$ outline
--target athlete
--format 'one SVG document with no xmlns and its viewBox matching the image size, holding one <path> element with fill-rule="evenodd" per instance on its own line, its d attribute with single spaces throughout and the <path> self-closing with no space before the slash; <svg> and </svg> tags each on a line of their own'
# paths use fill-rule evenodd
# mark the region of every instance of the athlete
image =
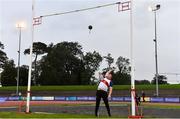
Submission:
<svg viewBox="0 0 180 119">
<path fill-rule="evenodd" d="M 105 78 L 102 80 L 100 82 L 98 86 L 98 88 L 96 94 L 96 103 L 95 112 L 95 116 L 99 116 L 98 111 L 101 99 L 102 98 L 105 104 L 109 117 L 111 116 L 110 108 L 109 107 L 108 98 L 110 98 L 112 93 L 112 88 L 113 84 L 112 83 L 112 79 L 113 71 L 112 70 L 108 71 L 105 75 Z"/>
</svg>

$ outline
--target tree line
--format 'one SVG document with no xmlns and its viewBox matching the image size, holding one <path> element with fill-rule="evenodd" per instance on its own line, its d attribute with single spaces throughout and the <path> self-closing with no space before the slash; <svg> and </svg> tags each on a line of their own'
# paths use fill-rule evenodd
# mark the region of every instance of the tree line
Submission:
<svg viewBox="0 0 180 119">
<path fill-rule="evenodd" d="M 117 85 L 128 85 L 131 83 L 130 78 L 131 78 L 130 74 L 131 68 L 129 59 L 122 56 L 119 56 L 116 62 L 109 52 L 106 56 L 101 56 L 99 52 L 95 51 L 91 52 L 83 52 L 83 47 L 77 42 L 68 42 L 64 41 L 56 44 L 52 44 L 52 43 L 48 45 L 44 43 L 40 42 L 33 42 L 33 54 L 32 77 L 32 85 L 87 85 L 92 84 L 92 85 L 97 83 L 99 79 L 95 77 L 95 73 L 99 68 L 102 61 L 104 60 L 107 62 L 107 66 L 101 72 L 111 69 L 115 70 L 113 78 L 113 83 Z M 4 46 L 0 41 L 0 66 L 3 71 L 1 74 L 1 84 L 4 86 L 16 86 L 17 68 L 15 65 L 13 60 L 8 59 L 7 55 L 3 50 Z M 23 86 L 27 86 L 28 76 L 28 66 L 22 65 L 20 68 L 20 72 L 19 85 Z M 140 81 L 136 80 L 136 84 L 152 84 L 156 83 L 154 78 L 151 82 L 147 80 Z M 159 84 L 167 84 L 166 77 L 164 76 L 158 76 L 159 80 Z M 30 55 L 30 49 L 24 49 L 24 55 Z M 111 66 L 115 61 L 116 66 Z"/>
</svg>

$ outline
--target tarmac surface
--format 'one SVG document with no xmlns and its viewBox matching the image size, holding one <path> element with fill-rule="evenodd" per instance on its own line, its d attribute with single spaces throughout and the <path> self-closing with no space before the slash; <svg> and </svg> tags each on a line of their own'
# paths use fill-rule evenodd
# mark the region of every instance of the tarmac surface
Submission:
<svg viewBox="0 0 180 119">
<path fill-rule="evenodd" d="M 94 102 L 90 102 L 64 101 L 32 101 L 31 104 L 30 109 L 32 112 L 41 113 L 49 113 L 49 114 L 53 113 L 57 113 L 76 114 L 83 114 L 94 115 L 94 112 L 95 106 Z M 138 112 L 140 116 L 141 114 L 145 117 L 156 118 L 180 118 L 180 109 L 172 108 L 159 108 L 149 107 L 145 106 L 147 107 L 139 107 L 139 111 Z M 13 111 L 17 112 L 20 111 L 25 111 L 25 102 L 21 101 L 7 101 L 9 102 L 0 103 L 0 112 Z M 110 105 L 112 116 L 121 117 L 128 117 L 129 114 L 130 116 L 130 108 L 127 104 L 123 103 L 117 103 L 115 104 L 110 104 Z M 105 107 L 104 104 L 101 104 L 99 111 L 100 117 L 103 115 L 107 115 L 107 112 Z M 177 105 L 173 103 L 168 105 Z M 150 102 L 149 105 L 151 105 Z"/>
</svg>

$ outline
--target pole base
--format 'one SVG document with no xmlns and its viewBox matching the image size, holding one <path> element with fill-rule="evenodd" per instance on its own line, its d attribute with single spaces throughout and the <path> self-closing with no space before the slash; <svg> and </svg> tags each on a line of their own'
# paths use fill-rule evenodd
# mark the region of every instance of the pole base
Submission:
<svg viewBox="0 0 180 119">
<path fill-rule="evenodd" d="M 33 112 L 29 111 L 29 112 L 24 111 L 25 114 L 31 114 Z"/>
<path fill-rule="evenodd" d="M 128 116 L 128 119 L 142 119 L 144 117 L 142 116 Z"/>
</svg>

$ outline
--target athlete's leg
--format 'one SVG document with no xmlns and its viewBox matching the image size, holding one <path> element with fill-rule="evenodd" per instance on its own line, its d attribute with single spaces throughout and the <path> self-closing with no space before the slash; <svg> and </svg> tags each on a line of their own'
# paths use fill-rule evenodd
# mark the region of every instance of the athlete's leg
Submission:
<svg viewBox="0 0 180 119">
<path fill-rule="evenodd" d="M 96 103 L 95 112 L 95 116 L 98 116 L 98 111 L 101 99 L 101 93 L 102 92 L 98 91 L 96 93 Z"/>
<path fill-rule="evenodd" d="M 107 111 L 109 116 L 111 116 L 111 114 L 108 100 L 108 94 L 106 93 L 104 93 L 103 98 L 103 100 L 105 104 Z"/>
</svg>

